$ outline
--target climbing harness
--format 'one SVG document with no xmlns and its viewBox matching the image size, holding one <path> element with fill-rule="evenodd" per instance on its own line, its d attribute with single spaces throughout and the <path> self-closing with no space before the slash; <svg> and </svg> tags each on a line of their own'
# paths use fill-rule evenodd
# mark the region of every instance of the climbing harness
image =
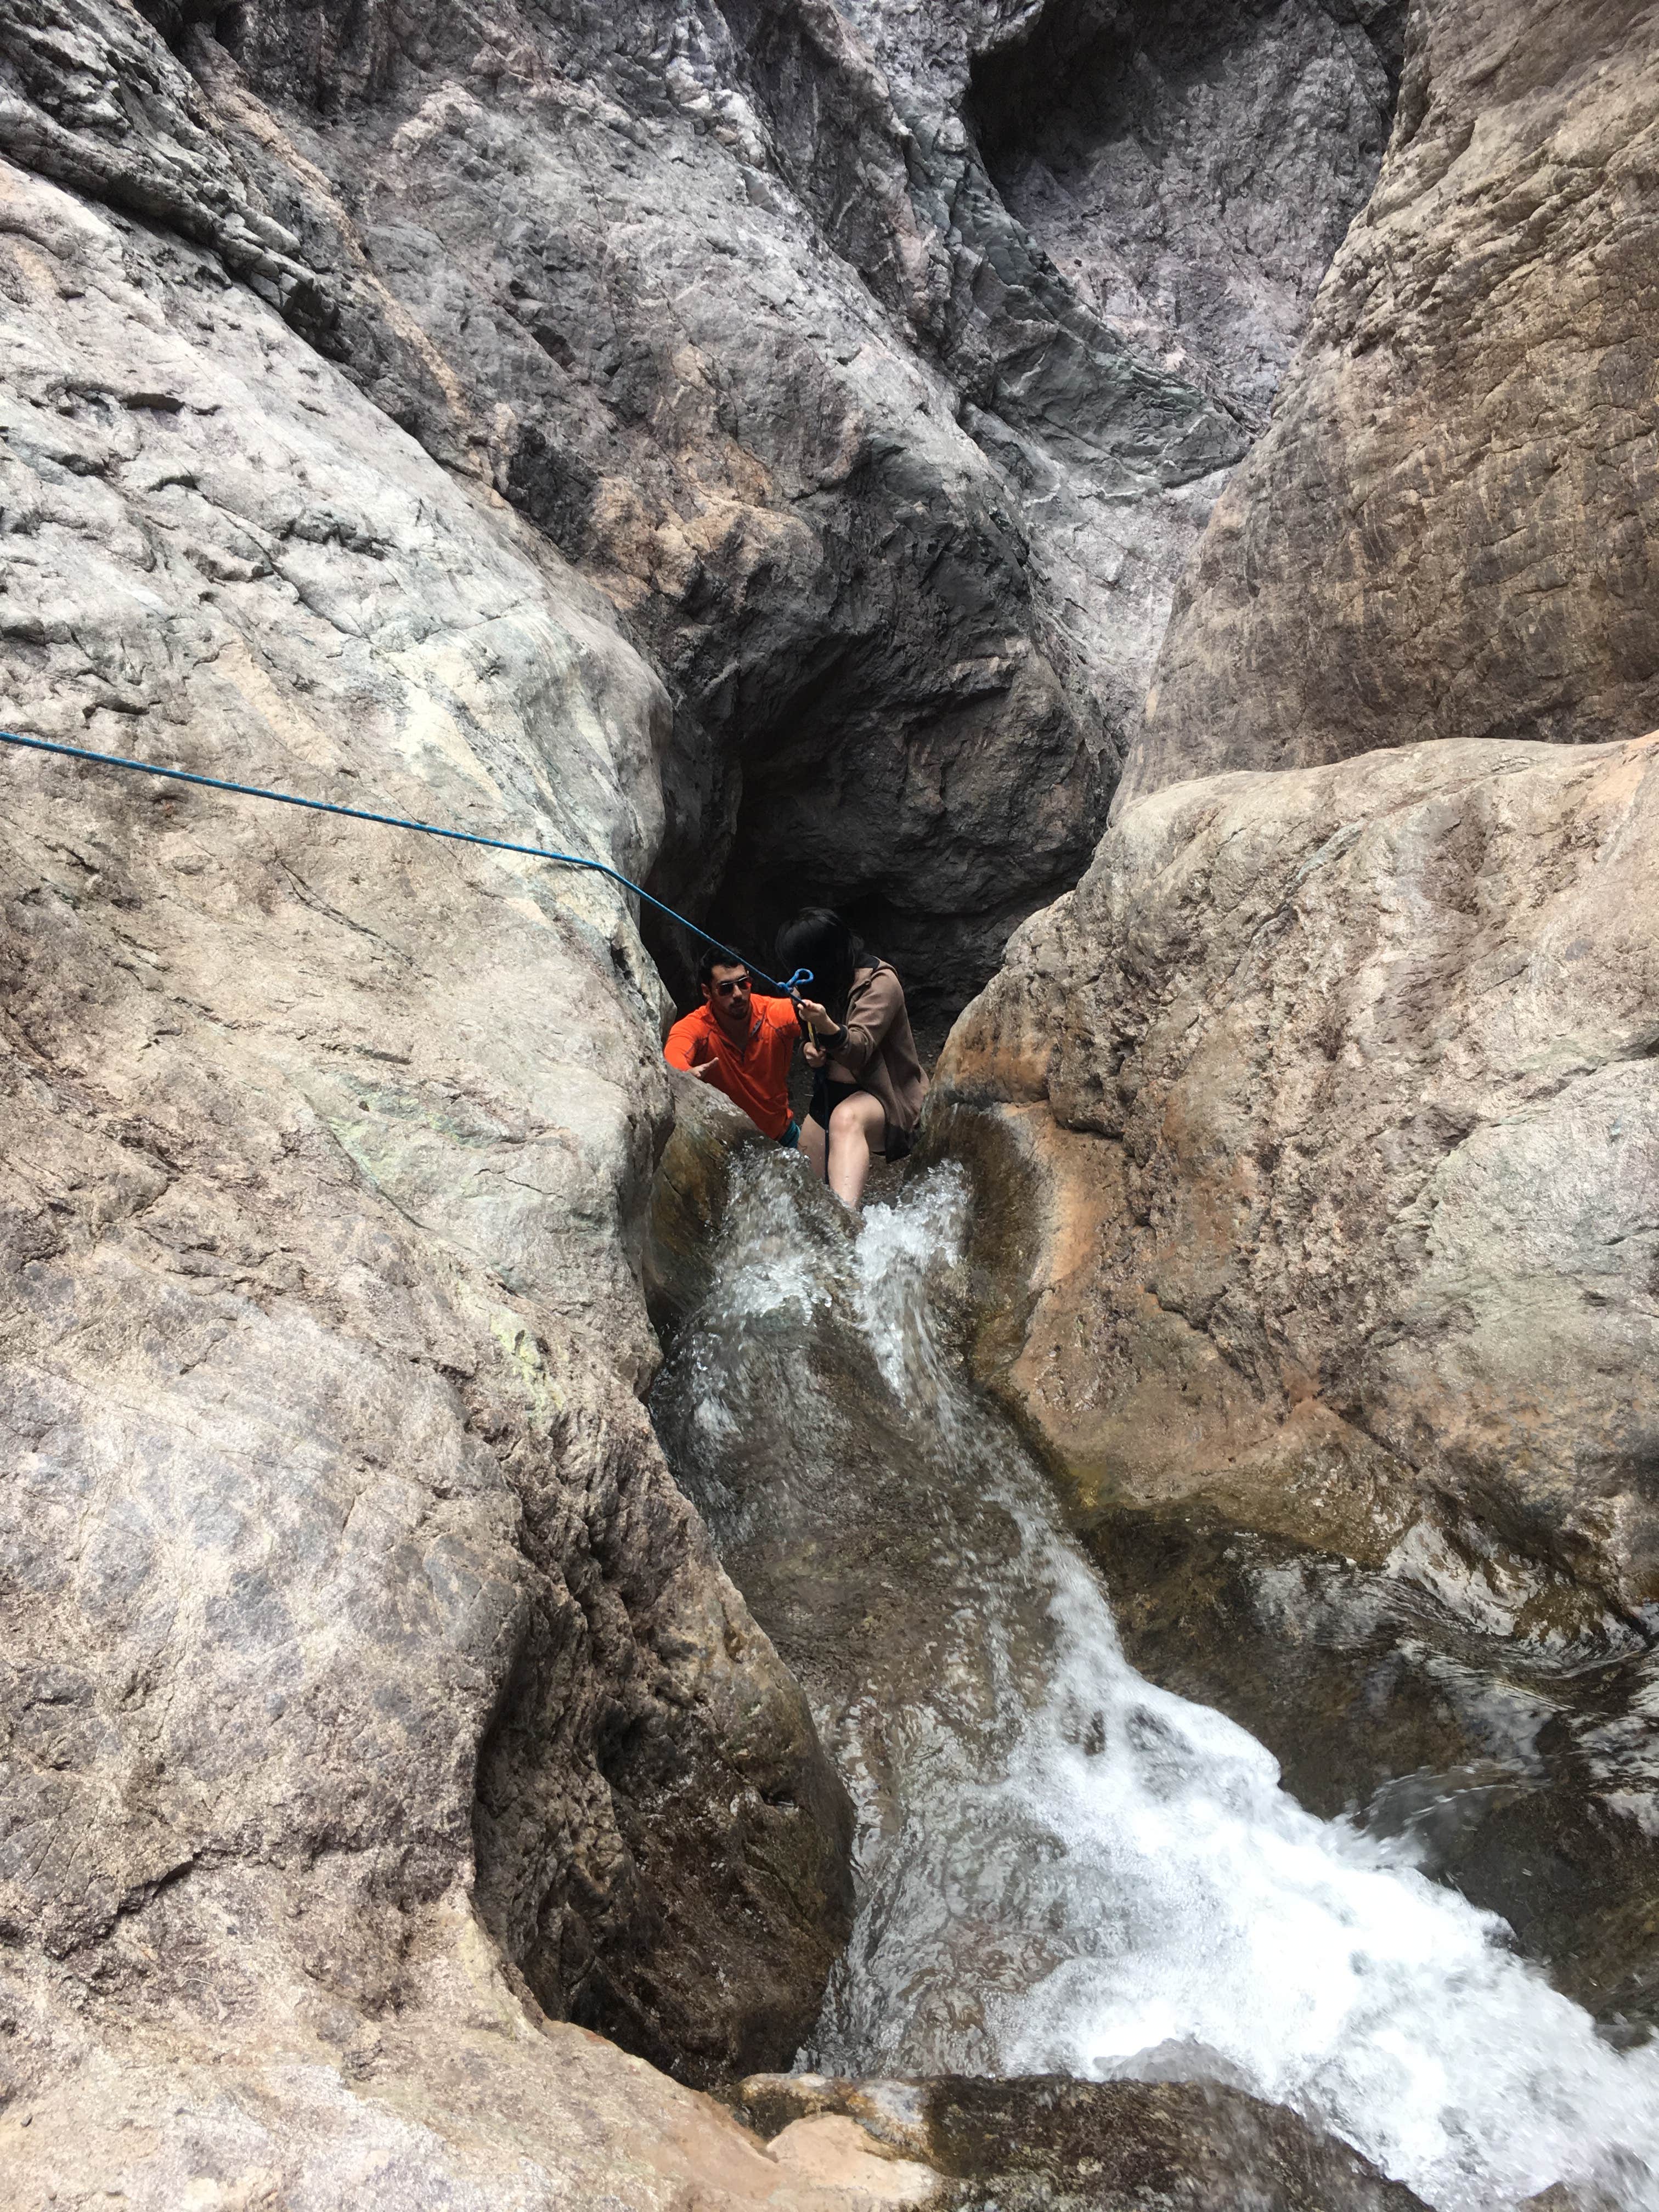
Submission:
<svg viewBox="0 0 1659 2212">
<path fill-rule="evenodd" d="M 244 785 L 197 773 L 0 730 L 1 743 L 84 762 L 410 831 L 525 855 L 596 873 L 614 881 L 736 963 L 744 967 L 774 991 L 794 1000 L 799 1014 L 800 989 L 813 981 L 812 971 L 799 968 L 787 982 L 780 982 L 739 953 L 604 862 L 587 858 L 301 796 L 270 788 Z"/>
</svg>

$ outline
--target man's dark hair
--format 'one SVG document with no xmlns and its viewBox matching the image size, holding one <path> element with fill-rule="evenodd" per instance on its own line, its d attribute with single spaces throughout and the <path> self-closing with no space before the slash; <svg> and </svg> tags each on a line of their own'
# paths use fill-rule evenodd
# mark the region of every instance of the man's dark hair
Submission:
<svg viewBox="0 0 1659 2212">
<path fill-rule="evenodd" d="M 710 947 L 704 950 L 699 961 L 696 973 L 699 988 L 707 988 L 712 985 L 714 971 L 717 966 L 740 968 L 748 973 L 748 963 L 719 950 Z"/>
</svg>

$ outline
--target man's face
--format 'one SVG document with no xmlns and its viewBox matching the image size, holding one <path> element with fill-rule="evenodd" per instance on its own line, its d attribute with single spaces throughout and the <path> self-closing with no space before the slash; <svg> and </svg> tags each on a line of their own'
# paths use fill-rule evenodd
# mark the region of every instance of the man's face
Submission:
<svg viewBox="0 0 1659 2212">
<path fill-rule="evenodd" d="M 750 981 L 747 969 L 739 965 L 721 963 L 714 965 L 710 982 L 703 988 L 705 998 L 723 1026 L 734 1031 L 746 1030 L 751 1017 Z"/>
</svg>

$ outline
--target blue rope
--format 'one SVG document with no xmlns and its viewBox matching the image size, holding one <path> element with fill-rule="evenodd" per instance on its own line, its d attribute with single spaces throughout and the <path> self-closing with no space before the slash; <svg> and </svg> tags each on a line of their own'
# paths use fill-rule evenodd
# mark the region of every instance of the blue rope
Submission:
<svg viewBox="0 0 1659 2212">
<path fill-rule="evenodd" d="M 798 969 L 787 984 L 779 982 L 739 953 L 605 863 L 587 858 L 301 796 L 277 790 L 236 783 L 204 775 L 0 730 L 0 742 L 29 750 L 353 819 L 520 854 L 600 874 L 629 891 L 782 994 L 794 996 L 801 986 L 813 980 L 811 970 Z"/>
</svg>

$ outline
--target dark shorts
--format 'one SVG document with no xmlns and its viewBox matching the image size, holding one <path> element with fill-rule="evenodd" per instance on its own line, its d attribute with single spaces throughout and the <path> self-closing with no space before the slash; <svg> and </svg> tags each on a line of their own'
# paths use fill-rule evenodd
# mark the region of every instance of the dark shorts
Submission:
<svg viewBox="0 0 1659 2212">
<path fill-rule="evenodd" d="M 860 1091 L 864 1086 L 832 1081 L 822 1068 L 815 1073 L 809 1116 L 827 1132 L 830 1116 L 840 1103 Z M 888 1121 L 884 1126 L 884 1156 L 890 1162 L 904 1158 L 912 1149 L 913 1138 Z"/>
<path fill-rule="evenodd" d="M 775 1140 L 780 1148 L 793 1150 L 798 1148 L 800 1133 L 800 1126 L 799 1121 L 792 1117 L 787 1128 Z"/>
</svg>

